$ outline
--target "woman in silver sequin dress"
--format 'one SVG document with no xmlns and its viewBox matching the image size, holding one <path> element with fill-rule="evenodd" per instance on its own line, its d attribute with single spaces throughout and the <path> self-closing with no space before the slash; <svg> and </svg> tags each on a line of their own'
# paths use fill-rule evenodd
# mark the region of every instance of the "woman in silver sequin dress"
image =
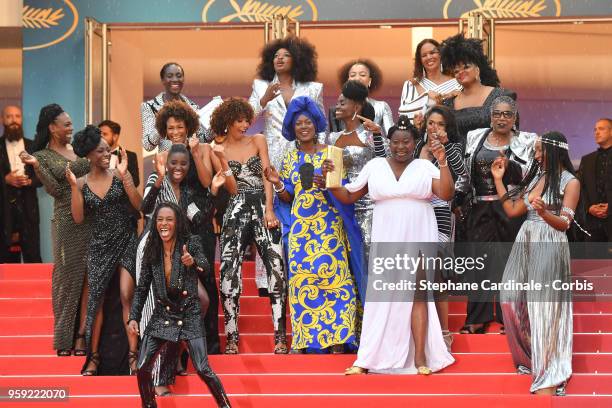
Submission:
<svg viewBox="0 0 612 408">
<path fill-rule="evenodd" d="M 338 77 L 341 87 L 347 80 L 357 80 L 367 87 L 370 95 L 380 89 L 383 79 L 382 73 L 378 65 L 368 59 L 357 59 L 347 63 L 339 70 Z M 373 121 L 381 127 L 385 136 L 394 123 L 393 114 L 388 103 L 384 101 L 375 99 L 368 97 L 367 101 L 371 104 L 374 109 L 375 115 Z"/>
<path fill-rule="evenodd" d="M 257 70 L 257 77 L 253 82 L 249 104 L 252 106 L 256 119 L 261 113 L 264 119 L 264 126 L 263 133 L 267 141 L 271 165 L 277 169 L 281 168 L 282 161 L 288 151 L 293 149 L 294 145 L 282 136 L 282 127 L 287 108 L 292 99 L 299 96 L 307 96 L 314 100 L 323 110 L 323 84 L 315 81 L 317 77 L 317 56 L 314 46 L 305 40 L 295 37 L 289 37 L 271 42 L 264 47 L 261 52 L 261 60 Z M 262 294 L 266 292 L 267 284 L 267 276 L 261 258 L 257 256 L 256 263 L 256 280 L 257 286 Z M 274 203 L 275 212 L 279 218 L 283 212 L 277 210 L 281 204 L 275 196 Z M 290 220 L 279 219 L 283 225 L 290 225 Z M 286 237 L 288 231 L 282 231 Z"/>
<path fill-rule="evenodd" d="M 502 159 L 496 159 L 491 169 L 498 195 L 503 202 L 503 209 L 510 218 L 527 214 L 527 218 L 520 229 L 507 262 L 502 281 L 524 283 L 532 281 L 542 284 L 543 289 L 539 291 L 506 290 L 501 293 L 502 309 L 510 348 L 515 364 L 520 374 L 531 372 L 533 379 L 530 389 L 531 393 L 563 395 L 566 383 L 572 374 L 572 342 L 573 330 L 571 290 L 554 290 L 553 281 L 566 283 L 571 281 L 569 244 L 565 233 L 573 219 L 580 194 L 580 184 L 576 178 L 568 153 L 568 147 L 566 137 L 558 132 L 549 132 L 535 142 L 535 161 L 526 177 L 517 188 L 507 193 L 502 180 L 505 171 Z"/>
<path fill-rule="evenodd" d="M 367 116 L 372 117 L 373 108 L 367 101 L 368 91 L 365 85 L 357 81 L 351 80 L 344 85 L 336 106 L 336 118 L 344 123 L 344 131 L 329 133 L 326 143 L 343 149 L 343 157 L 344 169 L 349 182 L 353 181 L 361 171 L 367 162 L 376 156 L 375 151 L 375 144 L 380 148 L 381 158 L 386 156 L 385 150 L 388 145 L 388 140 L 382 141 L 382 128 L 370 120 L 361 121 Z M 367 265 L 371 236 L 373 208 L 373 203 L 367 194 L 355 202 L 355 216 L 361 230 L 364 245 L 365 265 Z M 360 297 L 363 301 L 365 295 L 365 278 L 356 277 Z"/>
</svg>

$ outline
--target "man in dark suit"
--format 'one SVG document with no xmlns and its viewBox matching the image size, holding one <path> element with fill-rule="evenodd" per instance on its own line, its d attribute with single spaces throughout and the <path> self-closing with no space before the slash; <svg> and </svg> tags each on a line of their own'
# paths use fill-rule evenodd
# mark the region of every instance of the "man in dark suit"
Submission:
<svg viewBox="0 0 612 408">
<path fill-rule="evenodd" d="M 594 130 L 595 142 L 600 146 L 596 151 L 582 157 L 578 172 L 578 177 L 581 183 L 581 196 L 586 214 L 586 223 L 591 236 L 586 238 L 590 242 L 612 242 L 612 224 L 609 218 L 609 204 L 611 200 L 612 187 L 610 187 L 612 176 L 612 118 L 602 118 L 596 122 Z"/>
<path fill-rule="evenodd" d="M 118 123 L 110 120 L 103 120 L 98 126 L 101 132 L 103 139 L 107 142 L 110 147 L 112 156 L 111 157 L 111 163 L 110 168 L 114 169 L 120 157 L 119 153 L 122 148 L 119 144 L 119 142 L 121 127 Z M 131 151 L 126 150 L 128 161 L 128 170 L 131 175 L 136 187 L 138 187 L 140 182 L 139 175 L 138 161 L 136 153 Z"/>
<path fill-rule="evenodd" d="M 40 251 L 39 210 L 36 189 L 41 185 L 31 166 L 24 166 L 18 155 L 24 150 L 31 153 L 32 141 L 24 138 L 22 123 L 22 113 L 20 108 L 16 106 L 6 106 L 2 111 L 3 134 L 0 138 L 0 169 L 2 173 L 2 180 L 0 188 L 0 205 L 2 221 L 2 228 L 0 228 L 0 263 L 20 263 L 22 258 L 24 263 L 41 263 Z"/>
</svg>

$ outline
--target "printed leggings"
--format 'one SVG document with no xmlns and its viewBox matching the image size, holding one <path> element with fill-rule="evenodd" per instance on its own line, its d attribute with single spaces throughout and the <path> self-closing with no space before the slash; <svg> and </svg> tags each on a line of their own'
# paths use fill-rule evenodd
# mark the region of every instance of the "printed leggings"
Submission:
<svg viewBox="0 0 612 408">
<path fill-rule="evenodd" d="M 239 300 L 242 290 L 242 282 L 241 269 L 245 249 L 251 242 L 255 241 L 258 252 L 265 266 L 268 283 L 268 294 L 271 302 L 274 331 L 276 336 L 285 336 L 286 314 L 286 298 L 287 284 L 283 261 L 281 241 L 282 235 L 279 227 L 269 230 L 264 226 L 265 216 L 265 197 L 263 192 L 241 193 L 231 198 L 229 205 L 225 213 L 221 238 L 220 290 L 225 322 L 225 329 L 227 340 L 239 341 L 238 323 L 239 311 Z"/>
</svg>

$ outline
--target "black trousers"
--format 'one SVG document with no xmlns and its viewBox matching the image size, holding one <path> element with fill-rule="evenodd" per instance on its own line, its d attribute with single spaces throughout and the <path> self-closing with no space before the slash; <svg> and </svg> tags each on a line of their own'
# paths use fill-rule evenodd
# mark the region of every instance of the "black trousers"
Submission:
<svg viewBox="0 0 612 408">
<path fill-rule="evenodd" d="M 21 263 L 21 257 L 23 257 L 23 263 L 41 263 L 39 223 L 37 218 L 32 220 L 32 214 L 28 214 L 24 209 L 25 205 L 22 199 L 8 201 L 5 210 L 10 212 L 13 223 L 13 227 L 11 233 L 19 233 L 19 242 L 17 243 L 21 248 L 21 253 L 10 253 L 10 246 L 6 244 L 11 240 L 10 236 L 5 238 L 6 242 L 0 242 L 0 259 L 0 263 Z M 0 232 L 0 241 L 2 235 Z"/>
<path fill-rule="evenodd" d="M 207 227 L 199 235 L 201 239 L 204 250 L 204 254 L 211 267 L 210 273 L 206 274 L 200 274 L 199 279 L 206 290 L 209 298 L 209 305 L 207 311 L 202 317 L 202 321 L 205 331 L 208 354 L 220 354 L 219 321 L 218 317 L 219 303 L 219 295 L 214 268 L 215 262 L 215 250 L 217 238 L 212 229 Z"/>
<path fill-rule="evenodd" d="M 154 363 L 158 354 L 164 345 L 175 345 L 177 343 L 147 335 L 145 335 L 142 341 L 139 355 L 137 380 L 143 407 L 157 407 L 154 387 L 151 375 Z M 230 407 L 230 403 L 220 380 L 210 367 L 206 349 L 206 341 L 204 337 L 200 337 L 187 341 L 189 352 L 198 375 L 205 382 L 216 401 L 219 407 Z"/>
</svg>

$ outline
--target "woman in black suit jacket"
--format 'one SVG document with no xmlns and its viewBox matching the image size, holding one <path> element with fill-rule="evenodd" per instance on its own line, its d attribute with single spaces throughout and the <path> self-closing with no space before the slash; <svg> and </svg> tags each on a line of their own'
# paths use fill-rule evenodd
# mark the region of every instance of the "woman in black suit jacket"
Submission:
<svg viewBox="0 0 612 408">
<path fill-rule="evenodd" d="M 154 292 L 155 306 L 153 314 L 146 328 L 141 347 L 138 364 L 138 384 L 143 406 L 156 407 L 155 394 L 151 373 L 157 356 L 164 345 L 168 342 L 186 341 L 194 365 L 199 376 L 208 386 L 219 407 L 231 407 L 221 381 L 209 366 L 206 348 L 206 342 L 201 325 L 201 309 L 198 294 L 198 270 L 212 273 L 209 265 L 205 258 L 199 237 L 190 235 L 187 221 L 180 207 L 173 203 L 166 202 L 159 205 L 155 211 L 152 220 L 155 226 L 148 238 L 144 253 L 142 276 L 136 289 L 128 324 L 134 333 L 138 333 L 139 321 L 151 284 Z"/>
</svg>

